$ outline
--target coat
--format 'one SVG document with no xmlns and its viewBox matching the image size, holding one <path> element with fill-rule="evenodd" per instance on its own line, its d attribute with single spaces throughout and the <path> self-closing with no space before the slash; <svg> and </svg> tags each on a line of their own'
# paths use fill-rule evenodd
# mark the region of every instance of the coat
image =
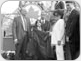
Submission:
<svg viewBox="0 0 81 61">
<path fill-rule="evenodd" d="M 22 40 L 21 40 L 26 34 L 26 32 L 24 30 L 22 21 L 21 16 L 17 16 L 19 17 L 15 17 L 13 23 L 12 27 L 13 39 L 18 39 L 19 41 L 17 42 L 22 43 Z M 30 21 L 27 17 L 26 19 L 27 23 L 27 30 L 30 34 Z"/>
</svg>

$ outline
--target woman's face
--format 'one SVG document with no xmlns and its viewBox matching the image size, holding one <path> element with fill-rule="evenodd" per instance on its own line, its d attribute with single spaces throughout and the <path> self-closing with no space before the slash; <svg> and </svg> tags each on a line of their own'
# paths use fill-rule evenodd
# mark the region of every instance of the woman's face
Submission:
<svg viewBox="0 0 81 61">
<path fill-rule="evenodd" d="M 41 24 L 38 20 L 37 25 L 39 28 L 41 25 Z"/>
<path fill-rule="evenodd" d="M 61 18 L 59 17 L 61 16 L 54 16 L 54 20 L 56 21 Z"/>
</svg>

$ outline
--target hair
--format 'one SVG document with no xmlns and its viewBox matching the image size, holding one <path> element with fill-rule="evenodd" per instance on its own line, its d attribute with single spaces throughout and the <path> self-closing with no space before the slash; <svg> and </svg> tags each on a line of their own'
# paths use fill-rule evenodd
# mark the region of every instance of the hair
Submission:
<svg viewBox="0 0 81 61">
<path fill-rule="evenodd" d="M 37 27 L 37 25 L 38 21 L 41 23 L 40 20 L 38 20 L 35 22 L 35 27 Z"/>
</svg>

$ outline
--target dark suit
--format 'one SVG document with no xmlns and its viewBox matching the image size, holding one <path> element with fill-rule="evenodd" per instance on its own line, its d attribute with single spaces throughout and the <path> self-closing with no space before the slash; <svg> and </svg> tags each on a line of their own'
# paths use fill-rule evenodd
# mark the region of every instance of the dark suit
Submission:
<svg viewBox="0 0 81 61">
<path fill-rule="evenodd" d="M 79 17 L 79 12 L 78 11 L 74 9 L 69 16 L 69 17 L 66 24 L 66 36 L 70 37 L 69 38 L 69 41 L 71 54 L 72 59 L 75 59 L 79 56 L 75 57 L 78 52 L 79 54 L 80 46 L 80 36 L 79 23 L 80 18 Z"/>
<path fill-rule="evenodd" d="M 26 50 L 26 47 L 25 46 L 26 46 L 26 43 L 28 42 L 28 38 L 30 38 L 28 37 L 28 33 L 30 33 L 30 20 L 28 18 L 26 18 L 26 22 L 27 22 L 27 32 L 26 31 L 24 31 L 23 25 L 22 25 L 23 23 L 22 22 L 21 16 L 19 16 L 14 18 L 14 21 L 13 20 L 12 33 L 13 33 L 13 39 L 18 39 L 18 43 L 16 44 L 16 55 L 15 55 L 15 59 L 21 59 L 19 58 L 20 55 L 19 55 L 22 49 L 23 52 L 22 53 L 24 52 L 25 53 L 24 51 Z M 26 40 L 27 40 L 27 41 Z M 25 42 L 26 41 L 26 42 Z"/>
<path fill-rule="evenodd" d="M 48 32 L 45 36 L 45 33 L 39 32 L 39 34 L 43 36 L 40 37 L 43 37 L 39 39 L 43 39 L 42 38 L 45 40 L 46 40 L 45 44 L 44 45 L 46 44 L 46 52 L 47 56 L 49 59 L 53 57 L 53 59 L 56 59 L 52 56 L 54 56 L 53 53 L 53 49 L 51 47 L 51 35 L 50 37 Z M 44 24 L 42 22 L 41 28 L 42 26 L 42 30 L 46 32 L 46 31 L 50 31 L 51 26 L 51 22 L 46 20 Z M 45 38 L 46 39 L 44 39 L 44 38 Z"/>
<path fill-rule="evenodd" d="M 41 25 L 42 30 L 45 31 L 49 31 L 50 30 L 50 26 L 51 26 L 50 22 L 46 20 L 44 24 L 43 22 Z"/>
</svg>

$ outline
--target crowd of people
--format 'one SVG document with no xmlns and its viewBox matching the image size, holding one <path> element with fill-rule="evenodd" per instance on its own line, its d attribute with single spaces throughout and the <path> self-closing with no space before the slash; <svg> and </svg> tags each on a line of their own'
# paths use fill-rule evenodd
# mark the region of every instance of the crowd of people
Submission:
<svg viewBox="0 0 81 61">
<path fill-rule="evenodd" d="M 77 58 L 78 58 L 78 57 L 80 53 L 80 30 L 79 26 L 80 27 L 79 23 L 80 19 L 80 13 L 79 9 L 76 9 L 76 6 L 74 1 L 65 1 L 66 6 L 66 10 L 64 4 L 62 1 L 56 1 L 55 8 L 55 10 L 49 11 L 49 10 L 45 12 L 44 10 L 41 14 L 41 15 L 40 19 L 36 19 L 36 21 L 32 24 L 30 20 L 31 19 L 27 17 L 27 12 L 23 8 L 19 9 L 19 16 L 15 17 L 13 23 L 12 30 L 14 43 L 15 45 L 15 49 L 16 47 L 15 52 L 14 59 L 17 60 L 36 59 L 34 60 L 53 60 L 51 59 L 56 60 L 73 60 Z M 48 15 L 45 14 L 50 14 Z"/>
</svg>

